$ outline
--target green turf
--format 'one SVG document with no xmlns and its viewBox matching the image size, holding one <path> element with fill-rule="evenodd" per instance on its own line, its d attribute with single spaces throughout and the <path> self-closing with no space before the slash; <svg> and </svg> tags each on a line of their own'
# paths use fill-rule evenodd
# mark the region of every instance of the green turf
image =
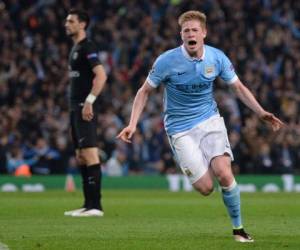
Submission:
<svg viewBox="0 0 300 250">
<path fill-rule="evenodd" d="M 165 191 L 142 190 L 138 191 L 104 191 L 105 218 L 79 218 L 63 217 L 63 211 L 72 208 L 76 208 L 81 202 L 81 192 L 69 193 L 57 191 L 50 191 L 43 193 L 0 193 L 0 249 L 3 244 L 8 245 L 9 249 L 53 249 L 57 250 L 72 249 L 81 249 L 85 250 L 98 249 L 126 249 L 134 250 L 159 249 L 163 250 L 176 249 L 264 249 L 300 249 L 300 194 L 287 194 L 283 193 L 271 194 L 258 193 L 254 194 L 242 194 L 244 221 L 247 229 L 255 238 L 255 243 L 246 244 L 234 242 L 231 235 L 230 223 L 222 203 L 220 193 L 215 193 L 208 197 L 203 197 L 195 193 L 172 193 Z"/>
</svg>

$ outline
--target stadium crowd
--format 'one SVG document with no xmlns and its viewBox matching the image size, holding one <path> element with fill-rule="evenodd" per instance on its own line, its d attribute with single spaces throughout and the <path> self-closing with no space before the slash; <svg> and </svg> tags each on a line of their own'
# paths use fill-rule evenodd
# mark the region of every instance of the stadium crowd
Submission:
<svg viewBox="0 0 300 250">
<path fill-rule="evenodd" d="M 174 163 L 163 127 L 162 114 L 162 89 L 158 89 L 151 97 L 141 120 L 138 133 L 134 136 L 132 144 L 126 145 L 114 138 L 128 120 L 134 96 L 139 86 L 143 83 L 154 60 L 163 51 L 180 45 L 179 28 L 177 24 L 177 18 L 183 11 L 193 9 L 201 10 L 207 14 L 209 28 L 206 43 L 222 49 L 232 61 L 239 76 L 253 92 L 261 104 L 269 111 L 274 113 L 286 122 L 286 127 L 278 133 L 274 133 L 257 119 L 254 113 L 243 106 L 221 81 L 216 82 L 216 97 L 220 111 L 225 119 L 233 152 L 235 156 L 234 169 L 235 173 L 287 173 L 300 172 L 300 119 L 299 114 L 300 94 L 300 1 L 260 0 L 243 1 L 227 0 L 205 0 L 201 1 L 161 0 L 146 1 L 132 0 L 83 1 L 75 0 L 31 0 L 26 1 L 6 0 L 0 2 L 0 113 L 0 172 L 13 174 L 20 165 L 29 165 L 34 174 L 64 173 L 75 171 L 75 162 L 73 149 L 70 142 L 67 94 L 68 84 L 68 54 L 72 43 L 65 34 L 64 21 L 68 10 L 72 7 L 85 8 L 91 16 L 91 24 L 88 32 L 100 48 L 99 55 L 107 71 L 109 78 L 105 89 L 100 98 L 100 110 L 98 132 L 104 171 L 109 175 L 118 175 L 148 173 L 168 173 L 176 171 Z"/>
</svg>

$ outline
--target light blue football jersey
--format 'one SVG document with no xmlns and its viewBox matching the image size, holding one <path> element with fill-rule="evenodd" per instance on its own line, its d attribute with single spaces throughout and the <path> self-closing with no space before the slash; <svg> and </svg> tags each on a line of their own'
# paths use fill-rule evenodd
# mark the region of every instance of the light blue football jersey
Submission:
<svg viewBox="0 0 300 250">
<path fill-rule="evenodd" d="M 157 58 L 147 78 L 147 82 L 153 87 L 157 87 L 161 84 L 164 84 L 164 122 L 166 131 L 169 136 L 181 132 L 186 131 L 194 127 L 199 123 L 219 113 L 213 94 L 213 81 L 219 76 L 228 84 L 235 82 L 238 78 L 232 64 L 226 55 L 220 50 L 204 44 L 204 52 L 202 58 L 198 59 L 190 57 L 183 45 L 174 49 L 166 51 Z"/>
</svg>

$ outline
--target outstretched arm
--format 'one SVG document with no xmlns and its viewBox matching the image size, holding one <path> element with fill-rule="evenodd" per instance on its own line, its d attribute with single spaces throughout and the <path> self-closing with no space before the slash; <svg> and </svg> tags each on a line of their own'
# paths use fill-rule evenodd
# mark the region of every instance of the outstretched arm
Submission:
<svg viewBox="0 0 300 250">
<path fill-rule="evenodd" d="M 267 123 L 271 125 L 271 126 L 274 132 L 280 129 L 284 124 L 284 123 L 273 114 L 266 111 L 265 111 L 257 101 L 254 96 L 246 86 L 238 79 L 237 81 L 232 84 L 231 85 L 231 86 L 235 93 L 241 101 L 258 115 L 260 119 Z"/>
<path fill-rule="evenodd" d="M 135 97 L 133 104 L 129 125 L 122 130 L 117 137 L 118 138 L 124 141 L 124 142 L 131 143 L 131 140 L 132 136 L 136 130 L 136 127 L 141 114 L 146 104 L 149 95 L 153 87 L 152 88 L 146 80 L 145 82 L 142 86 L 138 91 Z"/>
</svg>

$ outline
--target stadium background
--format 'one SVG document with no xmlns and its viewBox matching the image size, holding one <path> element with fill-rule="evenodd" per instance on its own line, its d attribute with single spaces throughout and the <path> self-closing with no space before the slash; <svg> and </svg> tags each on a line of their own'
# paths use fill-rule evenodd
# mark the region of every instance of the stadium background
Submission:
<svg viewBox="0 0 300 250">
<path fill-rule="evenodd" d="M 139 128 L 131 145 L 127 145 L 115 139 L 116 135 L 128 121 L 133 98 L 139 86 L 144 81 L 155 58 L 164 51 L 179 45 L 180 41 L 177 17 L 185 10 L 195 9 L 204 11 L 208 18 L 208 31 L 207 44 L 220 48 L 230 57 L 241 80 L 245 82 L 263 106 L 286 122 L 286 127 L 277 133 L 273 133 L 260 122 L 255 114 L 240 103 L 222 82 L 217 81 L 215 94 L 221 113 L 225 118 L 235 159 L 233 167 L 236 174 L 273 174 L 300 173 L 300 120 L 299 116 L 300 64 L 300 1 L 260 0 L 245 1 L 225 0 L 205 0 L 201 1 L 159 0 L 152 1 L 124 0 L 97 1 L 55 0 L 31 0 L 25 1 L 7 0 L 0 2 L 0 148 L 0 174 L 14 174 L 15 169 L 22 164 L 28 164 L 34 174 L 44 175 L 72 173 L 76 172 L 73 150 L 68 131 L 67 89 L 68 85 L 67 60 L 71 42 L 65 35 L 64 22 L 68 10 L 72 7 L 85 8 L 91 16 L 91 23 L 88 32 L 100 48 L 100 56 L 109 76 L 105 90 L 101 95 L 98 132 L 104 173 L 108 175 L 162 174 L 176 172 L 163 128 L 162 117 L 162 89 L 158 89 L 151 97 L 139 124 Z"/>
</svg>

